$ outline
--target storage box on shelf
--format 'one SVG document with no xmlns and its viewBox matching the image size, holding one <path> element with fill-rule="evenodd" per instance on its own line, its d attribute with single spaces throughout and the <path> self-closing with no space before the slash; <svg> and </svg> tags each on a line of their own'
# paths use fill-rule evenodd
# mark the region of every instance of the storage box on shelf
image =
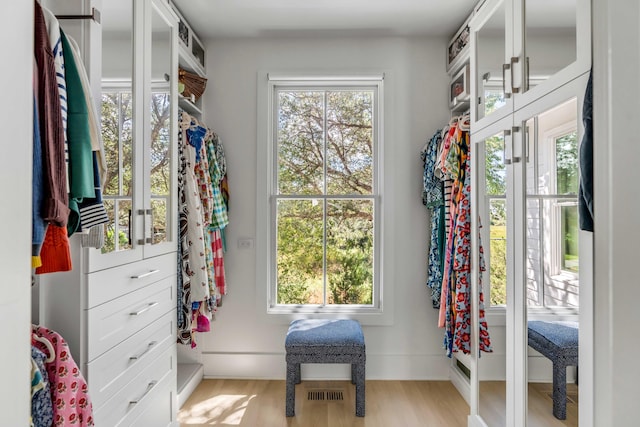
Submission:
<svg viewBox="0 0 640 427">
<path fill-rule="evenodd" d="M 450 95 L 449 102 L 449 106 L 452 111 L 461 112 L 469 109 L 470 103 L 470 69 L 469 64 L 467 61 L 458 72 L 453 77 L 451 81 L 449 91 Z"/>
</svg>

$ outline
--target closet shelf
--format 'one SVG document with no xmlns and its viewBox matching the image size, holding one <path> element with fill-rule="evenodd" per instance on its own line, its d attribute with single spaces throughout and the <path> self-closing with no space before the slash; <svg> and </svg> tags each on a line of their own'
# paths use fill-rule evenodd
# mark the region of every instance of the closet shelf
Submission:
<svg viewBox="0 0 640 427">
<path fill-rule="evenodd" d="M 190 100 L 187 98 L 180 94 L 179 95 L 179 106 L 185 110 L 187 112 L 194 115 L 202 116 L 202 110 Z"/>
</svg>

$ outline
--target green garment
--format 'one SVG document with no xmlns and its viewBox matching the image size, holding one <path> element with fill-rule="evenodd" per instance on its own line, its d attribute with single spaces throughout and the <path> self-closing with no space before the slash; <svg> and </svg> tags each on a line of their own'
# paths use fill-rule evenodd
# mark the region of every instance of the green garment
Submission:
<svg viewBox="0 0 640 427">
<path fill-rule="evenodd" d="M 81 79 L 77 68 L 83 64 L 76 64 L 70 43 L 61 29 L 62 46 L 65 64 L 65 73 L 67 97 L 67 134 L 69 154 L 69 207 L 71 211 L 67 227 L 68 235 L 73 234 L 78 228 L 80 224 L 80 213 L 78 204 L 86 197 L 95 199 L 95 190 L 93 176 L 93 157 L 89 123 L 89 112 L 87 107 Z"/>
</svg>

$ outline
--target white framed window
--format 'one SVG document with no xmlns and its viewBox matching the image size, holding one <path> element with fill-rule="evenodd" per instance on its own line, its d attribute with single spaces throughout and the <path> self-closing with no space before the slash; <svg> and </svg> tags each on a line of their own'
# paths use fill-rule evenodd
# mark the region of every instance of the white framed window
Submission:
<svg viewBox="0 0 640 427">
<path fill-rule="evenodd" d="M 258 261 L 258 272 L 266 281 L 258 279 L 258 286 L 264 286 L 268 314 L 309 313 L 363 315 L 382 313 L 381 259 L 382 235 L 381 157 L 383 141 L 383 75 L 375 76 L 323 77 L 267 77 L 265 88 L 266 110 L 261 131 L 265 132 L 263 152 L 266 158 L 258 160 L 260 166 L 263 161 L 263 194 L 258 194 L 258 204 L 266 203 L 265 218 L 258 218 L 259 224 L 265 224 L 263 250 L 257 254 L 263 258 L 264 276 Z"/>
</svg>

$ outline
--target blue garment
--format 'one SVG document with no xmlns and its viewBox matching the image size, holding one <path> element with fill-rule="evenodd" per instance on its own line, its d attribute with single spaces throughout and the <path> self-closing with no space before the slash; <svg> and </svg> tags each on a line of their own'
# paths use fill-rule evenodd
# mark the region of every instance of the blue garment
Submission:
<svg viewBox="0 0 640 427">
<path fill-rule="evenodd" d="M 49 381 L 47 371 L 45 365 L 46 356 L 42 351 L 31 345 L 31 357 L 35 362 L 43 378 L 44 387 L 33 395 L 31 401 L 31 413 L 33 425 L 35 427 L 50 427 L 53 422 L 53 407 Z"/>
<path fill-rule="evenodd" d="M 46 221 L 42 218 L 42 209 L 44 197 L 44 184 L 42 151 L 37 103 L 35 96 L 34 97 L 33 134 L 33 150 L 32 173 L 32 257 L 39 257 L 42 246 L 45 236 L 47 225 Z"/>
<path fill-rule="evenodd" d="M 593 180 L 593 127 L 592 123 L 593 111 L 593 103 L 592 72 L 590 74 L 585 94 L 583 106 L 583 114 L 584 134 L 580 146 L 579 154 L 580 166 L 580 177 L 578 202 L 579 214 L 579 223 L 581 230 L 594 232 Z"/>
<path fill-rule="evenodd" d="M 195 148 L 196 156 L 196 162 L 200 162 L 200 152 L 205 136 L 207 132 L 207 129 L 192 122 L 192 124 L 186 131 L 187 137 L 189 144 Z"/>
</svg>

